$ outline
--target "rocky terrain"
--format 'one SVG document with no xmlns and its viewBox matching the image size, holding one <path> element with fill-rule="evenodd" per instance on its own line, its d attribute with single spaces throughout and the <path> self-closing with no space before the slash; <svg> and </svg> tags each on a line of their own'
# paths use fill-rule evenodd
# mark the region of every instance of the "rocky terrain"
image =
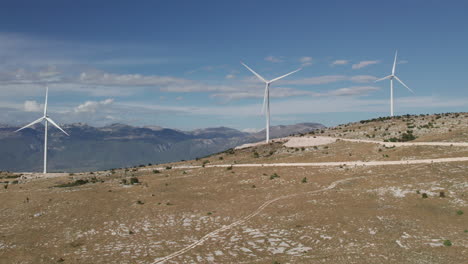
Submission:
<svg viewBox="0 0 468 264">
<path fill-rule="evenodd" d="M 297 135 L 295 145 L 287 145 L 291 138 L 236 150 L 232 149 L 200 159 L 149 166 L 71 174 L 27 175 L 1 172 L 0 205 L 0 263 L 292 263 L 465 263 L 468 252 L 468 179 L 468 148 L 455 142 L 468 143 L 466 127 L 468 116 L 464 113 L 446 115 L 418 116 L 361 122 L 325 129 L 320 133 Z M 453 142 L 447 145 L 411 145 L 389 146 L 378 143 L 340 140 L 336 138 L 361 139 L 381 141 L 407 133 L 410 120 L 418 126 L 434 119 L 434 126 L 414 130 L 415 139 L 404 142 Z M 313 140 L 315 135 L 320 144 L 301 144 L 297 143 Z M 321 135 L 335 138 L 328 141 L 319 139 Z M 440 127 L 443 121 L 449 129 Z M 371 131 L 378 132 L 372 138 Z"/>
</svg>

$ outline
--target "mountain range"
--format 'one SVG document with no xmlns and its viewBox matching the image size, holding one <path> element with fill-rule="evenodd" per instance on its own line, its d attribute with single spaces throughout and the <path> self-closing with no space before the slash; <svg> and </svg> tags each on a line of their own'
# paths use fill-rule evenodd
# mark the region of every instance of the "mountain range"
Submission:
<svg viewBox="0 0 468 264">
<path fill-rule="evenodd" d="M 220 127 L 183 131 L 156 126 L 138 127 L 122 124 L 114 124 L 102 127 L 95 127 L 80 123 L 61 126 L 71 135 L 67 136 L 53 128 L 49 128 L 48 171 L 53 172 L 68 172 L 89 171 L 136 166 L 142 164 L 154 164 L 193 159 L 226 150 L 242 144 L 260 141 L 264 139 L 265 131 L 249 133 L 226 127 Z M 17 127 L 6 125 L 0 125 L 0 170 L 6 171 L 29 172 L 42 171 L 44 130 L 42 125 L 39 124 L 15 133 Z M 269 131 L 272 138 L 283 137 L 293 134 L 309 132 L 313 130 L 324 128 L 322 124 L 314 123 L 299 123 L 301 124 L 272 126 Z"/>
</svg>

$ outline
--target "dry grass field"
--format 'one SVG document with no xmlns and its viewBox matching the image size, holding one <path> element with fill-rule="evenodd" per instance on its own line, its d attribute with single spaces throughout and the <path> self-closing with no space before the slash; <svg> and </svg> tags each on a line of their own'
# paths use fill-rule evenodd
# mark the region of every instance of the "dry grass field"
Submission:
<svg viewBox="0 0 468 264">
<path fill-rule="evenodd" d="M 348 161 L 377 161 L 456 157 L 468 157 L 468 147 L 414 146 L 387 148 L 377 144 L 339 141 L 318 147 L 287 148 L 281 142 L 238 150 L 231 150 L 198 160 L 125 169 L 33 179 L 9 173 L 0 173 L 0 263 L 272 263 L 468 263 L 468 162 L 455 162 L 411 165 L 310 167 L 244 167 L 211 168 L 213 164 L 277 163 Z M 467 115 L 463 114 L 438 117 L 427 116 L 414 118 L 413 123 L 418 124 L 434 119 L 437 127 L 440 121 L 449 124 L 451 131 L 433 127 L 434 133 L 414 132 L 418 141 L 437 141 L 468 142 Z M 353 124 L 325 130 L 323 135 L 368 139 L 363 133 L 374 126 L 395 130 L 394 126 L 406 132 L 408 120 L 397 119 Z M 179 170 L 176 166 L 203 165 L 207 167 Z M 387 135 L 375 135 L 374 140 L 386 139 Z M 355 130 L 351 134 L 341 131 L 347 129 Z"/>
</svg>

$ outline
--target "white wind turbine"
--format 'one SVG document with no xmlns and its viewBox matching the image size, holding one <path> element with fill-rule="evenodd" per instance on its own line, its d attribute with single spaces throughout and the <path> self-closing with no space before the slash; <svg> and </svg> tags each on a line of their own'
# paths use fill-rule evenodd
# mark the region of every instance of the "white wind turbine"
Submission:
<svg viewBox="0 0 468 264">
<path fill-rule="evenodd" d="M 45 126 L 44 147 L 44 165 L 43 174 L 47 173 L 47 140 L 48 124 L 49 122 L 68 136 L 70 135 L 67 133 L 60 127 L 50 118 L 48 117 L 47 112 L 48 91 L 48 86 L 46 89 L 45 103 L 44 108 L 44 113 L 43 117 L 42 117 L 23 127 L 15 131 L 16 132 L 31 126 L 44 120 L 45 120 Z"/>
<path fill-rule="evenodd" d="M 242 62 L 240 63 L 244 66 L 266 84 L 265 88 L 263 104 L 262 109 L 262 113 L 265 112 L 266 116 L 266 140 L 267 144 L 269 141 L 269 137 L 270 119 L 270 109 L 269 90 L 270 84 L 285 77 L 301 70 L 303 68 L 300 68 L 296 70 L 281 76 L 268 81 L 268 80 L 265 79 Z"/>
<path fill-rule="evenodd" d="M 379 79 L 374 82 L 378 82 L 386 79 L 390 79 L 390 108 L 391 106 L 390 114 L 393 118 L 394 115 L 394 111 L 393 94 L 393 79 L 395 79 L 399 82 L 411 92 L 414 94 L 413 90 L 412 90 L 395 75 L 396 62 L 397 58 L 397 52 L 396 50 L 394 62 L 392 70 L 392 74 L 380 79 Z"/>
</svg>

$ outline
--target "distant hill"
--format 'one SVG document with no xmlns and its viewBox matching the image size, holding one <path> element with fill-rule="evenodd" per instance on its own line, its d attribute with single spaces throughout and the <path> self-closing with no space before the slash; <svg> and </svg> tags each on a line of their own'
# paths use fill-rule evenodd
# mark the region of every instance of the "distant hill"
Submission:
<svg viewBox="0 0 468 264">
<path fill-rule="evenodd" d="M 70 134 L 70 138 L 53 128 L 49 129 L 48 171 L 53 172 L 65 171 L 70 172 L 100 170 L 104 169 L 126 167 L 150 163 L 155 164 L 183 160 L 189 160 L 219 152 L 246 143 L 254 142 L 264 139 L 265 132 L 249 133 L 226 127 L 199 129 L 187 132 L 155 126 L 147 127 L 136 127 L 123 124 L 114 124 L 103 127 L 94 127 L 80 123 L 62 126 Z M 39 124 L 33 127 L 25 129 L 17 133 L 13 132 L 19 128 L 6 125 L 0 125 L 0 170 L 17 171 L 41 171 L 44 133 L 43 126 Z M 295 125 L 279 126 L 271 126 L 271 138 L 287 136 L 291 134 L 304 133 L 323 128 L 323 125 L 316 123 L 304 123 Z"/>
</svg>

